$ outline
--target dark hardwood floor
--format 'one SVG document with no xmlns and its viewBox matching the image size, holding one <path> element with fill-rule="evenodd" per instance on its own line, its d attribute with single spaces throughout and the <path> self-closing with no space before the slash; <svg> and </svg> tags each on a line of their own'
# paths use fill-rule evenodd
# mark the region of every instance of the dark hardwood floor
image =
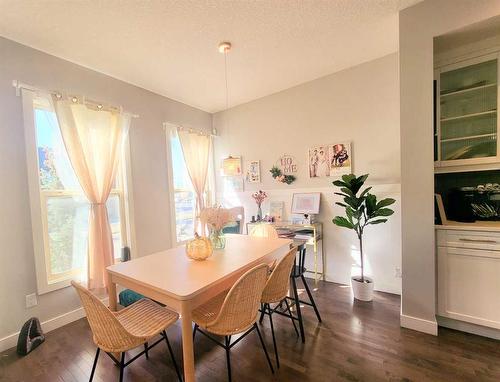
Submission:
<svg viewBox="0 0 500 382">
<path fill-rule="evenodd" d="M 319 290 L 314 292 L 324 322 L 318 325 L 313 310 L 307 307 L 303 309 L 306 321 L 306 344 L 301 344 L 287 318 L 275 316 L 275 325 L 282 367 L 272 377 L 255 332 L 232 349 L 233 381 L 500 381 L 500 342 L 447 329 L 440 329 L 438 338 L 399 327 L 399 296 L 377 293 L 373 303 L 353 302 L 349 288 L 336 284 L 319 282 Z M 62 381 L 67 382 L 88 380 L 95 351 L 87 321 L 83 319 L 47 334 L 45 343 L 26 357 L 18 357 L 13 349 L 0 354 L 0 381 Z M 142 357 L 125 370 L 125 381 L 175 381 L 175 374 L 165 345 L 161 343 L 151 351 L 149 361 Z M 195 342 L 196 371 L 197 381 L 226 381 L 226 367 L 224 351 L 199 334 Z M 101 355 L 94 381 L 118 381 L 118 370 L 107 356 Z M 179 325 L 172 327 L 169 333 L 178 362 L 181 363 L 180 330 Z M 267 316 L 262 329 L 268 349 L 272 354 L 272 341 Z"/>
</svg>

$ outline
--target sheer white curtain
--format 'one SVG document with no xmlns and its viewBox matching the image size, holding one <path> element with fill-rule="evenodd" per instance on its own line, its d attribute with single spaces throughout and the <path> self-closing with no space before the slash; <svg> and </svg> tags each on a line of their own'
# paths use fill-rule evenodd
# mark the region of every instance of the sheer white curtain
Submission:
<svg viewBox="0 0 500 382">
<path fill-rule="evenodd" d="M 196 220 L 197 220 L 200 212 L 205 206 L 204 193 L 206 188 L 209 163 L 209 159 L 211 143 L 211 137 L 210 135 L 183 129 L 178 129 L 177 133 L 180 141 L 187 170 L 193 186 L 196 196 L 196 206 L 195 210 Z M 199 224 L 194 223 L 195 232 Z"/>
<path fill-rule="evenodd" d="M 106 267 L 113 264 L 113 245 L 111 229 L 108 218 L 106 203 L 114 181 L 123 144 L 127 134 L 130 122 L 130 115 L 116 108 L 108 107 L 88 101 L 83 98 L 71 96 L 67 97 L 54 94 L 52 98 L 63 140 L 74 171 L 85 194 L 91 205 L 89 221 L 88 266 L 88 280 L 89 288 L 94 289 L 107 287 L 108 283 Z"/>
</svg>

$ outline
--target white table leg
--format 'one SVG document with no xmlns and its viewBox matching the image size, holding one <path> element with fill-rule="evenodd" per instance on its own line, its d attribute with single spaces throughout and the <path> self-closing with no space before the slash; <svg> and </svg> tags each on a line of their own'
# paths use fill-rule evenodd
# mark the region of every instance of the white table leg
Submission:
<svg viewBox="0 0 500 382">
<path fill-rule="evenodd" d="M 192 327 L 191 308 L 187 302 L 183 302 L 181 306 L 182 335 L 183 354 L 184 378 L 185 382 L 195 382 L 194 357 L 194 353 L 192 331 Z"/>
</svg>

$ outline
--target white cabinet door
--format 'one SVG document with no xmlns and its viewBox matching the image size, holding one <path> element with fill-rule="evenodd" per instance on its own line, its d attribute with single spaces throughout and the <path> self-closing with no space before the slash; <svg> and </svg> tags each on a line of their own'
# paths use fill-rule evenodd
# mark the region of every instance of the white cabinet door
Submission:
<svg viewBox="0 0 500 382">
<path fill-rule="evenodd" d="M 481 250 L 447 247 L 438 247 L 438 314 L 442 316 L 481 325 L 500 329 L 500 251 Z"/>
</svg>

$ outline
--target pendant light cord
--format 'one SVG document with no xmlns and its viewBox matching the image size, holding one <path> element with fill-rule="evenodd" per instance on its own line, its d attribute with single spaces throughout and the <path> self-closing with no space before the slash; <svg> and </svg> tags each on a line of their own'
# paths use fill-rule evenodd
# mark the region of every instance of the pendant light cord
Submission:
<svg viewBox="0 0 500 382">
<path fill-rule="evenodd" d="M 225 49 L 224 52 L 224 56 L 225 74 L 225 81 L 226 99 L 226 111 L 228 108 L 228 84 L 227 67 L 227 49 Z"/>
</svg>

